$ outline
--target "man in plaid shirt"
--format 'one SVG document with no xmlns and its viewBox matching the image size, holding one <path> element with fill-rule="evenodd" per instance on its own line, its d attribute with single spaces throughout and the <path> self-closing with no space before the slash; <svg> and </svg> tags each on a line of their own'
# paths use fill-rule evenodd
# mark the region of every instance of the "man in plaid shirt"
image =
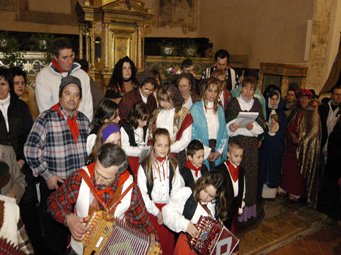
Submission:
<svg viewBox="0 0 341 255">
<path fill-rule="evenodd" d="M 155 233 L 148 216 L 139 188 L 134 182 L 133 176 L 126 170 L 128 165 L 126 154 L 120 146 L 108 143 L 101 146 L 97 154 L 97 161 L 71 174 L 65 181 L 61 187 L 49 197 L 48 204 L 48 209 L 55 220 L 68 226 L 72 235 L 71 244 L 72 251 L 67 254 L 83 254 L 83 247 L 81 240 L 87 229 L 83 223 L 87 220 L 90 213 L 95 210 L 110 208 L 113 202 L 120 202 L 112 214 L 116 218 L 124 219 L 128 224 L 132 225 L 149 234 Z"/>
<path fill-rule="evenodd" d="M 77 111 L 82 95 L 81 83 L 79 79 L 73 76 L 62 77 L 59 89 L 59 102 L 48 110 L 40 114 L 34 124 L 24 146 L 24 151 L 27 162 L 32 170 L 34 175 L 43 177 L 40 183 L 41 205 L 43 220 L 44 242 L 47 249 L 46 254 L 64 254 L 67 243 L 67 228 L 53 220 L 47 213 L 47 198 L 68 176 L 76 170 L 85 165 L 87 155 L 86 150 L 86 141 L 89 130 L 89 119 L 82 113 Z"/>
</svg>

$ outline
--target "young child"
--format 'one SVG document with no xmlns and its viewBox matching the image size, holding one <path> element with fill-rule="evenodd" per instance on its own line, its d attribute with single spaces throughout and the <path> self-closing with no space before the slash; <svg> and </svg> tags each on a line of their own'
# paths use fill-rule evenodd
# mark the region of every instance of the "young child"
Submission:
<svg viewBox="0 0 341 255">
<path fill-rule="evenodd" d="M 224 224 L 232 233 L 236 233 L 236 229 L 237 217 L 243 213 L 243 209 L 245 205 L 244 199 L 245 197 L 245 183 L 244 172 L 243 168 L 239 167 L 243 157 L 243 148 L 241 144 L 235 139 L 231 139 L 228 145 L 227 160 L 216 169 L 220 172 L 223 173 L 226 178 L 226 186 L 225 193 L 228 204 L 227 208 L 229 208 L 228 213 L 228 217 Z"/>
<path fill-rule="evenodd" d="M 105 143 L 112 143 L 117 145 L 121 145 L 121 138 L 120 129 L 118 125 L 111 123 L 104 123 L 100 128 L 96 136 L 95 142 L 91 152 L 87 160 L 87 165 L 97 160 L 97 153 L 101 145 Z"/>
<path fill-rule="evenodd" d="M 173 196 L 181 187 L 182 183 L 177 162 L 170 154 L 170 137 L 168 131 L 162 128 L 157 128 L 153 134 L 153 142 L 152 149 L 146 159 L 141 164 L 138 170 L 137 183 L 141 191 L 143 199 L 153 225 L 158 234 L 163 254 L 168 255 L 172 255 L 174 248 L 174 233 L 167 228 L 163 223 L 162 211 L 161 210 L 169 201 L 171 196 Z"/>
<path fill-rule="evenodd" d="M 133 107 L 127 119 L 122 122 L 121 131 L 121 145 L 125 152 L 128 157 L 129 164 L 136 177 L 139 165 L 139 157 L 143 149 L 147 147 L 148 131 L 147 124 L 149 117 L 149 112 L 148 108 L 146 104 L 142 102 L 137 102 Z"/>
<path fill-rule="evenodd" d="M 182 177 L 185 184 L 185 187 L 188 187 L 193 188 L 197 180 L 203 175 L 207 174 L 208 172 L 206 165 L 203 165 L 204 157 L 204 147 L 202 143 L 198 140 L 192 140 L 189 144 L 187 148 L 187 160 L 184 167 L 180 170 L 180 173 Z"/>
<path fill-rule="evenodd" d="M 96 111 L 95 111 L 93 120 L 90 125 L 91 130 L 87 138 L 87 153 L 89 156 L 94 146 L 96 142 L 96 140 L 97 134 L 102 125 L 106 123 L 113 123 L 117 125 L 119 124 L 120 120 L 118 105 L 109 99 L 103 99 L 99 104 L 97 107 Z"/>
<path fill-rule="evenodd" d="M 197 236 L 199 232 L 195 225 L 201 216 L 211 216 L 219 219 L 223 221 L 226 219 L 227 213 L 227 204 L 224 191 L 225 189 L 225 177 L 219 172 L 214 170 L 198 179 L 193 188 L 193 190 L 189 187 L 184 187 L 177 192 L 171 199 L 171 200 L 162 210 L 164 224 L 169 228 L 177 233 L 182 232 L 177 241 L 174 254 L 189 255 L 194 255 L 196 254 L 190 247 L 188 243 L 188 238 L 186 233 L 193 237 Z"/>
<path fill-rule="evenodd" d="M 274 136 L 279 130 L 279 118 L 277 114 L 275 113 L 274 113 L 270 115 L 270 119 L 269 122 L 266 123 L 268 127 L 269 131 L 269 135 L 272 136 Z"/>
<path fill-rule="evenodd" d="M 157 98 L 159 105 L 159 107 L 153 111 L 149 123 L 149 138 L 151 139 L 153 133 L 156 128 L 163 128 L 168 130 L 170 136 L 171 142 L 170 150 L 176 157 L 181 169 L 184 165 L 186 160 L 185 148 L 186 149 L 191 140 L 192 132 L 192 125 L 193 121 L 192 116 L 189 111 L 184 105 L 184 100 L 179 91 L 176 87 L 168 83 L 163 85 L 158 89 L 157 94 Z"/>
</svg>

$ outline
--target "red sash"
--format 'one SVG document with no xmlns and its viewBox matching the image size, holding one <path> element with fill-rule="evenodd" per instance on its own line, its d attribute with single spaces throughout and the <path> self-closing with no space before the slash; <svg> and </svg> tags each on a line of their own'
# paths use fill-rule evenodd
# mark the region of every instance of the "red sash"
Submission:
<svg viewBox="0 0 341 255">
<path fill-rule="evenodd" d="M 187 128 L 193 123 L 193 119 L 191 114 L 190 113 L 186 115 L 181 125 L 181 126 L 176 135 L 176 139 L 177 141 L 181 139 L 183 133 L 186 129 Z"/>
<path fill-rule="evenodd" d="M 108 206 L 104 201 L 101 196 L 102 192 L 97 190 L 94 185 L 93 181 L 94 175 L 94 171 L 95 163 L 91 163 L 88 167 L 89 172 L 91 176 L 88 175 L 84 169 L 81 169 L 80 173 L 82 177 L 86 183 L 97 200 L 108 213 L 114 213 L 115 210 L 118 205 L 127 193 L 132 189 L 135 184 L 134 182 L 121 194 L 122 189 L 123 185 L 130 175 L 128 171 L 126 170 L 122 173 L 120 174 L 119 179 L 117 183 L 117 188 L 115 193 L 114 196 L 113 202 Z M 112 191 L 112 187 L 108 187 L 111 189 Z"/>
</svg>

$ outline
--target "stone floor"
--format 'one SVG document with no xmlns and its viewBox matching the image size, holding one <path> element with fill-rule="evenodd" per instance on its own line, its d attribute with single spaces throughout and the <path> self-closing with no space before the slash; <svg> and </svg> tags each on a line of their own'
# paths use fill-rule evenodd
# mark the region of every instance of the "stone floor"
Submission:
<svg viewBox="0 0 341 255">
<path fill-rule="evenodd" d="M 240 239 L 240 255 L 264 254 L 279 255 L 289 254 L 302 255 L 314 254 L 333 255 L 341 255 L 341 228 L 340 224 L 332 225 L 327 225 L 327 219 L 326 215 L 317 212 L 300 203 L 290 203 L 284 198 L 277 198 L 276 200 L 270 201 L 265 201 L 265 217 L 261 222 L 236 234 Z"/>
</svg>

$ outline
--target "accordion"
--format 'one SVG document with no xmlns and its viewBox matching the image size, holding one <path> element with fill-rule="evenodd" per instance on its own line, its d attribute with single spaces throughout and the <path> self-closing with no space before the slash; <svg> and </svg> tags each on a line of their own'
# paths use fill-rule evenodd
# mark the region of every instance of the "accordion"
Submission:
<svg viewBox="0 0 341 255">
<path fill-rule="evenodd" d="M 154 236 L 149 235 L 149 236 L 129 226 L 122 220 L 109 218 L 107 213 L 103 211 L 95 211 L 87 224 L 88 229 L 82 240 L 84 248 L 84 255 L 132 254 L 142 254 L 155 255 L 161 253 L 159 244 L 155 240 Z"/>
<path fill-rule="evenodd" d="M 219 221 L 207 216 L 201 216 L 197 224 L 197 227 L 199 231 L 198 237 L 191 237 L 189 240 L 189 244 L 198 254 L 203 255 L 219 255 L 221 254 L 226 255 L 230 255 L 234 250 L 240 241 Z"/>
</svg>

